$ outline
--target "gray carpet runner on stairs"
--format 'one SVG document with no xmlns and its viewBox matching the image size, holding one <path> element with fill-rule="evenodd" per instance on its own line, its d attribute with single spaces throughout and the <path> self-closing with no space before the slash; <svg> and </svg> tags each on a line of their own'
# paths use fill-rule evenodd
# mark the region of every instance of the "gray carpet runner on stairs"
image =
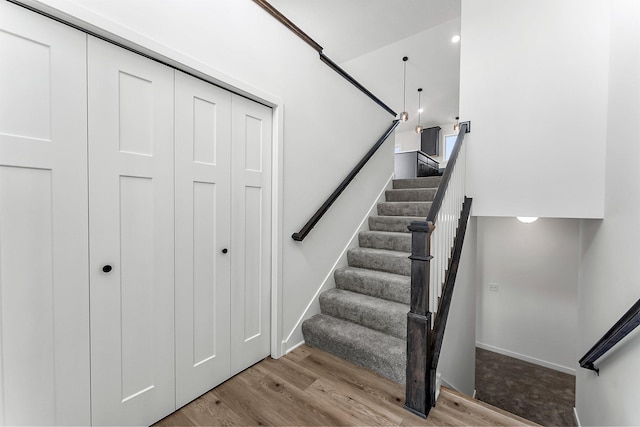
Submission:
<svg viewBox="0 0 640 427">
<path fill-rule="evenodd" d="M 405 383 L 406 359 L 406 318 L 409 310 L 410 290 L 410 266 L 411 236 L 407 228 L 412 221 L 424 221 L 436 192 L 441 177 L 426 177 L 413 179 L 393 180 L 393 189 L 385 193 L 386 201 L 378 204 L 377 209 L 378 215 L 369 218 L 369 230 L 359 233 L 359 247 L 350 249 L 347 254 L 349 266 L 335 270 L 336 288 L 322 293 L 319 298 L 321 313 L 303 322 L 302 329 L 306 344 L 324 350 L 355 364 L 372 370 L 399 383 Z"/>
</svg>

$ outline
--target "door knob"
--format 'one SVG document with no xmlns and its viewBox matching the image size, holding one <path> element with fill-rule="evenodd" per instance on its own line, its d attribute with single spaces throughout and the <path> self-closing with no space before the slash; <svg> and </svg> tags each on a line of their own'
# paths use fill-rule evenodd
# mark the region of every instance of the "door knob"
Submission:
<svg viewBox="0 0 640 427">
<path fill-rule="evenodd" d="M 110 273 L 108 272 L 112 271 L 112 266 L 110 265 L 105 265 L 102 267 L 102 271 L 105 273 Z"/>
<path fill-rule="evenodd" d="M 229 249 L 225 248 L 220 251 L 224 254 L 225 254 L 229 251 L 227 250 Z"/>
</svg>

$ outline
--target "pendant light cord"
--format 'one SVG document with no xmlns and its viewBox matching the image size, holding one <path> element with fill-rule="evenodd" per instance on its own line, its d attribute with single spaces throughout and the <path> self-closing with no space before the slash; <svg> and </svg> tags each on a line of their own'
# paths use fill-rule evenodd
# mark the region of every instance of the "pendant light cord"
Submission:
<svg viewBox="0 0 640 427">
<path fill-rule="evenodd" d="M 406 111 L 406 63 L 408 59 L 408 57 L 403 57 L 404 66 L 403 79 L 403 111 Z"/>
</svg>

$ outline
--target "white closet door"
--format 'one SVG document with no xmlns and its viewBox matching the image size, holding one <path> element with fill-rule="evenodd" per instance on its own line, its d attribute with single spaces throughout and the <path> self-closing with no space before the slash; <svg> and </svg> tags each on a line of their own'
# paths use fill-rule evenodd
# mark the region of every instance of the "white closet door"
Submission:
<svg viewBox="0 0 640 427">
<path fill-rule="evenodd" d="M 264 106 L 237 95 L 233 95 L 232 104 L 232 192 L 231 223 L 232 243 L 230 248 L 231 260 L 231 311 L 232 315 L 231 328 L 231 373 L 236 374 L 270 354 L 271 243 L 271 158 L 272 110 Z"/>
<path fill-rule="evenodd" d="M 172 69 L 89 36 L 88 42 L 90 262 L 91 294 L 91 334 L 92 420 L 94 425 L 150 424 L 175 410 L 174 351 L 174 223 L 173 140 L 174 74 Z"/>
<path fill-rule="evenodd" d="M 230 319 L 230 255 L 228 251 L 230 240 L 230 199 L 231 93 L 176 71 L 176 147 L 175 152 L 176 222 L 176 397 L 179 408 L 230 377 L 229 325 Z"/>
<path fill-rule="evenodd" d="M 0 425 L 81 425 L 90 423 L 89 380 L 89 343 L 86 152 L 86 36 L 79 32 L 4 1 L 0 5 L 0 416 Z"/>
</svg>

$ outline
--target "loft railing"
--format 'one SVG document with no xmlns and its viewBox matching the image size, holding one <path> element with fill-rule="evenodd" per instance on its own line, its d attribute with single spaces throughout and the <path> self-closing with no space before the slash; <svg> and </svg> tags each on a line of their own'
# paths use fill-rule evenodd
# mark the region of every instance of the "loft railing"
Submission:
<svg viewBox="0 0 640 427">
<path fill-rule="evenodd" d="M 636 328 L 640 325 L 640 298 L 616 323 L 612 328 L 607 331 L 599 341 L 580 359 L 579 363 L 582 368 L 593 370 L 599 375 L 599 369 L 594 366 L 595 362 Z"/>
<path fill-rule="evenodd" d="M 465 197 L 466 150 L 463 145 L 465 134 L 470 132 L 470 122 L 460 123 L 460 130 L 453 150 L 427 217 L 425 221 L 412 222 L 408 229 L 412 232 L 411 274 L 411 288 L 410 311 L 407 316 L 407 346 L 406 397 L 405 408 L 416 414 L 426 418 L 431 408 L 435 405 L 436 387 L 436 372 L 456 276 L 471 206 L 472 200 Z"/>
<path fill-rule="evenodd" d="M 297 241 L 302 241 L 328 210 L 332 204 L 336 201 L 339 196 L 346 188 L 368 161 L 382 145 L 396 128 L 398 124 L 399 120 L 394 120 L 390 126 L 352 170 L 343 180 L 334 191 L 301 229 L 300 231 L 296 232 L 292 235 L 292 238 Z"/>
</svg>

